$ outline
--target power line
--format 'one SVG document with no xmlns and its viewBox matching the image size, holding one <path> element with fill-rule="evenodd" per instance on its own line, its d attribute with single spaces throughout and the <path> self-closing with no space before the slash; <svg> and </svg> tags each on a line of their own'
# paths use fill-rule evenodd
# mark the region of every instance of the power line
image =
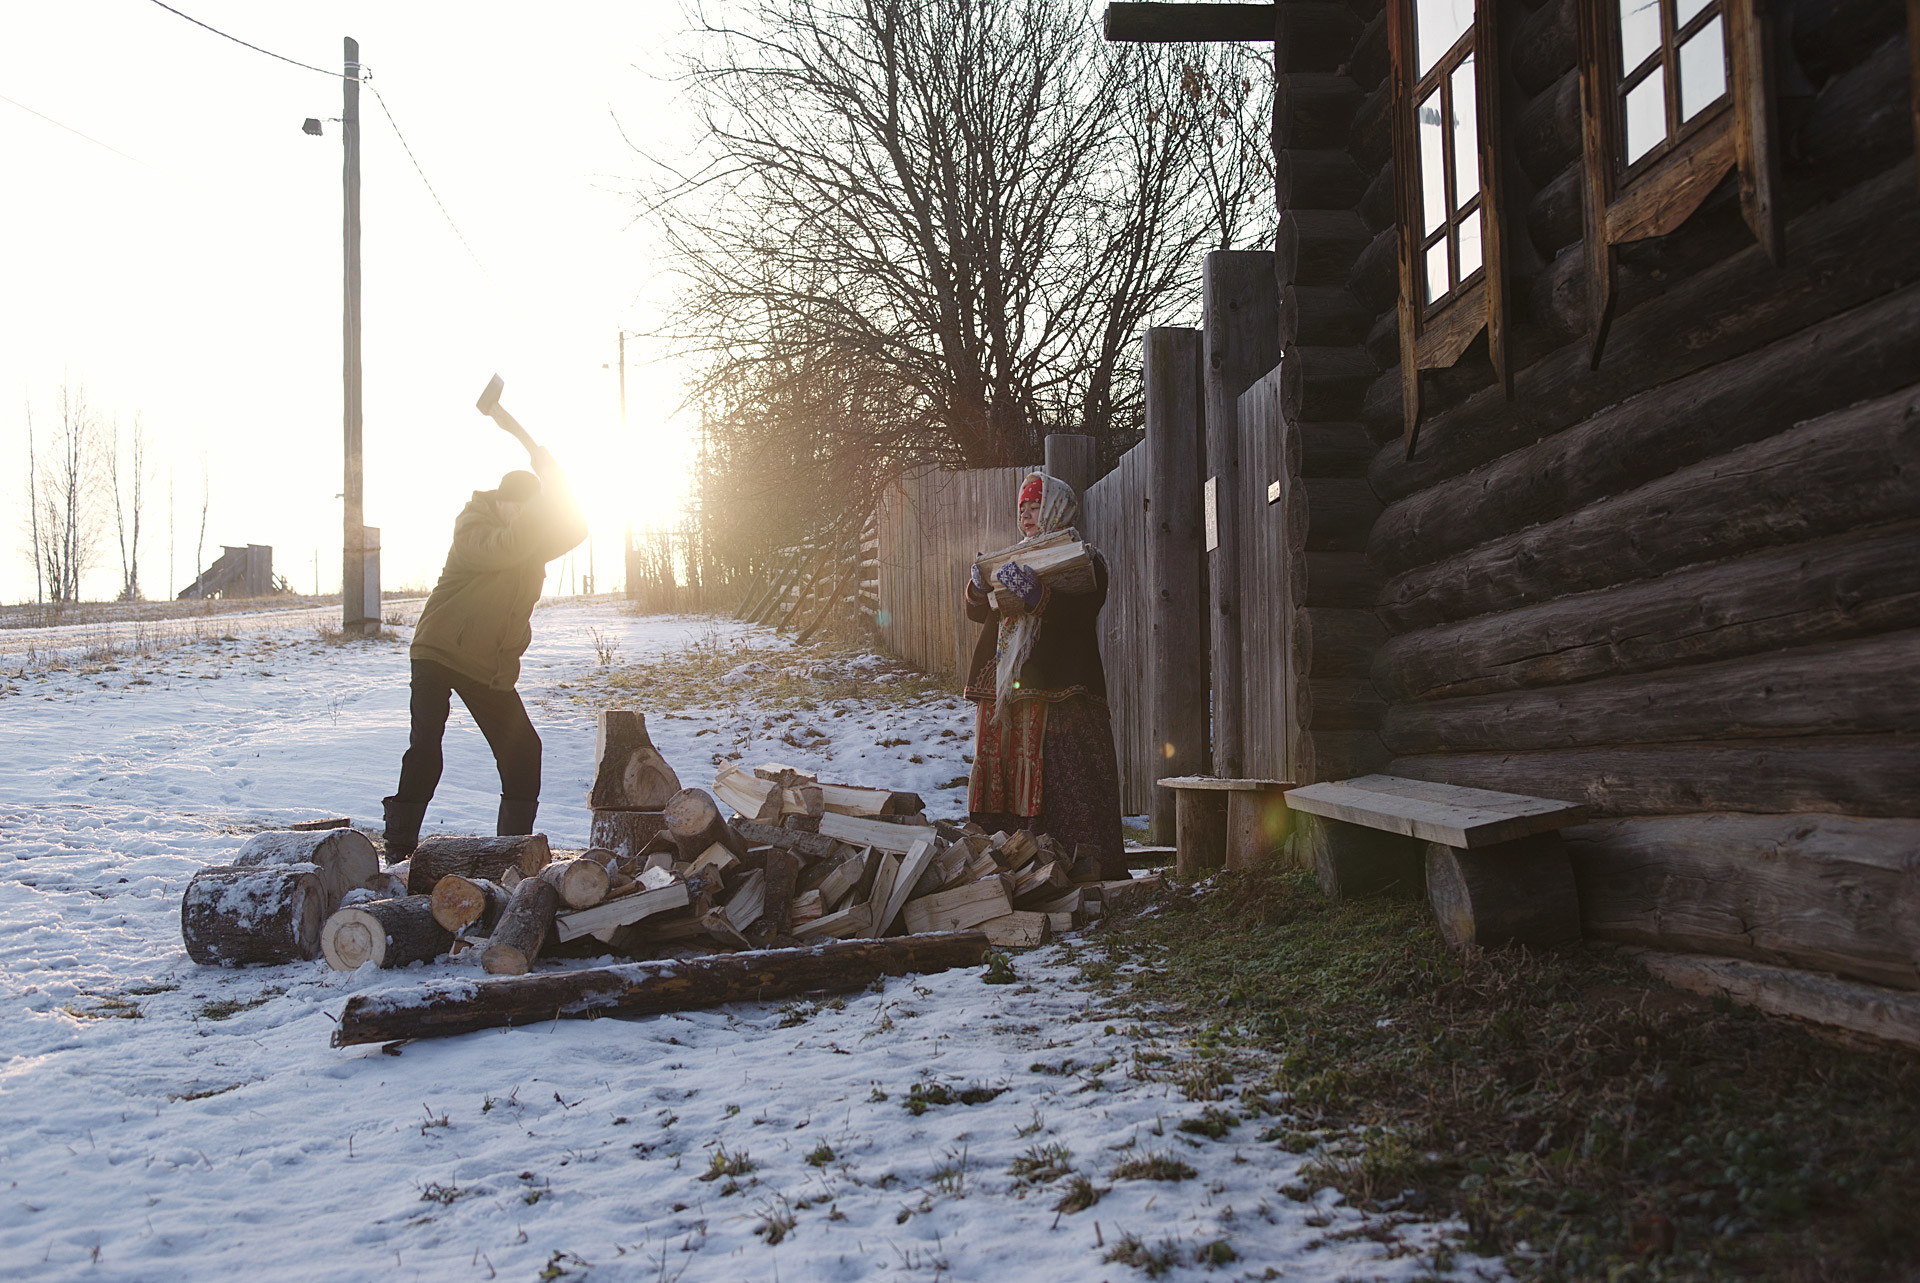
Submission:
<svg viewBox="0 0 1920 1283">
<path fill-rule="evenodd" d="M 151 168 L 147 163 L 54 118 L 4 95 L 0 95 L 0 101 L 4 101 L 43 120 L 134 163 Z"/>
<path fill-rule="evenodd" d="M 162 0 L 151 0 L 159 7 L 214 34 L 254 51 L 301 68 L 334 78 L 343 79 L 347 78 L 343 72 L 338 72 L 304 63 L 253 44 L 212 26 L 167 4 Z"/>
<path fill-rule="evenodd" d="M 378 88 L 368 82 L 367 86 L 380 106 L 417 173 L 448 224 L 478 268 L 491 279 L 491 275 L 469 243 L 432 185 L 404 136 Z"/>
</svg>

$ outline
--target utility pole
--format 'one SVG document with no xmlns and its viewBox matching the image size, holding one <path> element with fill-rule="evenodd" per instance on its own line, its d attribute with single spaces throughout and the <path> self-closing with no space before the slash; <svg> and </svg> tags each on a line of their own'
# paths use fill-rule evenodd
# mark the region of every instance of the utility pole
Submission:
<svg viewBox="0 0 1920 1283">
<path fill-rule="evenodd" d="M 362 448 L 361 271 L 359 88 L 361 71 L 357 41 L 349 37 L 344 40 L 343 104 L 343 242 L 344 264 L 343 337 L 344 437 L 342 630 L 350 634 L 375 631 L 379 627 L 380 611 L 377 582 L 369 586 L 367 570 L 367 534 L 363 527 L 364 511 Z"/>
</svg>

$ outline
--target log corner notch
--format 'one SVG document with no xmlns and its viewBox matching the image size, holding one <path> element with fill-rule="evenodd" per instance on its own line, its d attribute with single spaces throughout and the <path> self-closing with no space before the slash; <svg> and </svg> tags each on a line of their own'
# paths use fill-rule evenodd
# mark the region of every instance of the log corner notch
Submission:
<svg viewBox="0 0 1920 1283">
<path fill-rule="evenodd" d="M 981 965 L 990 944 L 985 933 L 971 930 L 877 939 L 830 941 L 819 945 L 512 977 L 480 982 L 438 982 L 411 990 L 355 995 L 348 1000 L 330 1042 L 333 1047 L 465 1033 L 488 1028 L 610 1015 L 638 1016 L 709 1007 L 737 1001 L 765 1001 L 823 989 L 858 989 L 885 975 L 922 974 Z"/>
<path fill-rule="evenodd" d="M 1109 42 L 1162 43 L 1242 41 L 1248 42 L 1273 40 L 1277 26 L 1279 9 L 1278 4 L 1218 3 L 1148 3 L 1111 3 L 1105 9 L 1103 23 L 1104 39 Z"/>
</svg>

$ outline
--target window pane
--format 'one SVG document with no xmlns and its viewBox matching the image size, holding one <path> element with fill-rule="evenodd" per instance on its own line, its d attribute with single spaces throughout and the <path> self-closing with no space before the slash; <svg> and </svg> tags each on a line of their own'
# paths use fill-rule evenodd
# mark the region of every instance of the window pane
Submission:
<svg viewBox="0 0 1920 1283">
<path fill-rule="evenodd" d="M 1682 28 L 1703 10 L 1713 4 L 1716 0 L 1677 0 L 1676 29 Z"/>
<path fill-rule="evenodd" d="M 1722 20 L 1717 16 L 1681 47 L 1679 57 L 1681 120 L 1688 120 L 1720 98 L 1726 91 L 1725 45 Z"/>
<path fill-rule="evenodd" d="M 1430 233 L 1447 219 L 1447 207 L 1444 182 L 1445 164 L 1443 149 L 1444 133 L 1441 114 L 1442 95 L 1437 89 L 1416 107 L 1417 139 L 1420 161 L 1421 200 L 1423 213 L 1422 233 Z"/>
<path fill-rule="evenodd" d="M 1474 0 L 1415 0 L 1416 52 L 1418 75 L 1425 75 L 1472 25 L 1474 13 Z"/>
<path fill-rule="evenodd" d="M 1451 75 L 1454 140 L 1454 208 L 1467 203 L 1481 189 L 1478 156 L 1474 59 L 1470 54 Z"/>
<path fill-rule="evenodd" d="M 1628 74 L 1659 47 L 1661 38 L 1659 0 L 1618 0 L 1621 47 L 1621 74 Z"/>
<path fill-rule="evenodd" d="M 1477 211 L 1463 219 L 1459 227 L 1459 278 L 1464 280 L 1481 267 L 1483 260 L 1481 218 L 1481 211 Z"/>
<path fill-rule="evenodd" d="M 1625 95 L 1626 158 L 1629 165 L 1645 155 L 1666 138 L 1666 128 L 1664 78 L 1657 63 L 1654 69 Z"/>
<path fill-rule="evenodd" d="M 1448 292 L 1450 285 L 1448 274 L 1448 240 L 1445 236 L 1428 248 L 1425 257 L 1426 289 L 1426 302 L 1431 303 Z"/>
</svg>

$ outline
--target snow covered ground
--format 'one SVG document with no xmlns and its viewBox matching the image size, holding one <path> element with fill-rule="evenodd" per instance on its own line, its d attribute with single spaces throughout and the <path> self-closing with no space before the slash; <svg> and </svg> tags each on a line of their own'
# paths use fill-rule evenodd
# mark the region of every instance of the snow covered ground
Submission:
<svg viewBox="0 0 1920 1283">
<path fill-rule="evenodd" d="M 1428 1278 L 1437 1229 L 1366 1216 L 1294 1186 L 1302 1159 L 1261 1138 L 1265 1122 L 1199 1072 L 1194 1052 L 1163 1031 L 1118 1021 L 1074 977 L 1089 940 L 1018 955 L 1016 983 L 988 985 L 978 971 L 899 979 L 840 999 L 491 1032 L 404 1046 L 331 1050 L 327 1035 L 346 996 L 473 970 L 450 961 L 402 972 L 330 973 L 323 963 L 222 972 L 189 963 L 178 939 L 178 898 L 194 870 L 229 858 L 249 832 L 334 813 L 374 827 L 406 738 L 406 652 L 401 641 L 326 646 L 308 625 L 174 647 L 105 667 L 0 677 L 0 1279 L 248 1279 L 1127 1280 L 1163 1264 L 1172 1278 Z M 794 715 L 738 698 L 688 708 L 663 691 L 621 702 L 647 710 L 656 742 L 689 783 L 705 783 L 716 753 L 780 759 L 841 779 L 918 790 L 934 814 L 958 813 L 970 712 L 959 700 L 845 701 Z M 542 826 L 560 847 L 585 845 L 598 645 L 617 644 L 623 664 L 690 645 L 782 644 L 727 621 L 629 617 L 605 601 L 543 607 L 521 685 L 547 746 Z M 456 703 L 431 831 L 490 832 L 497 788 L 486 746 Z M 1055 1210 L 1079 1178 L 1103 1193 L 1084 1211 Z"/>
</svg>

